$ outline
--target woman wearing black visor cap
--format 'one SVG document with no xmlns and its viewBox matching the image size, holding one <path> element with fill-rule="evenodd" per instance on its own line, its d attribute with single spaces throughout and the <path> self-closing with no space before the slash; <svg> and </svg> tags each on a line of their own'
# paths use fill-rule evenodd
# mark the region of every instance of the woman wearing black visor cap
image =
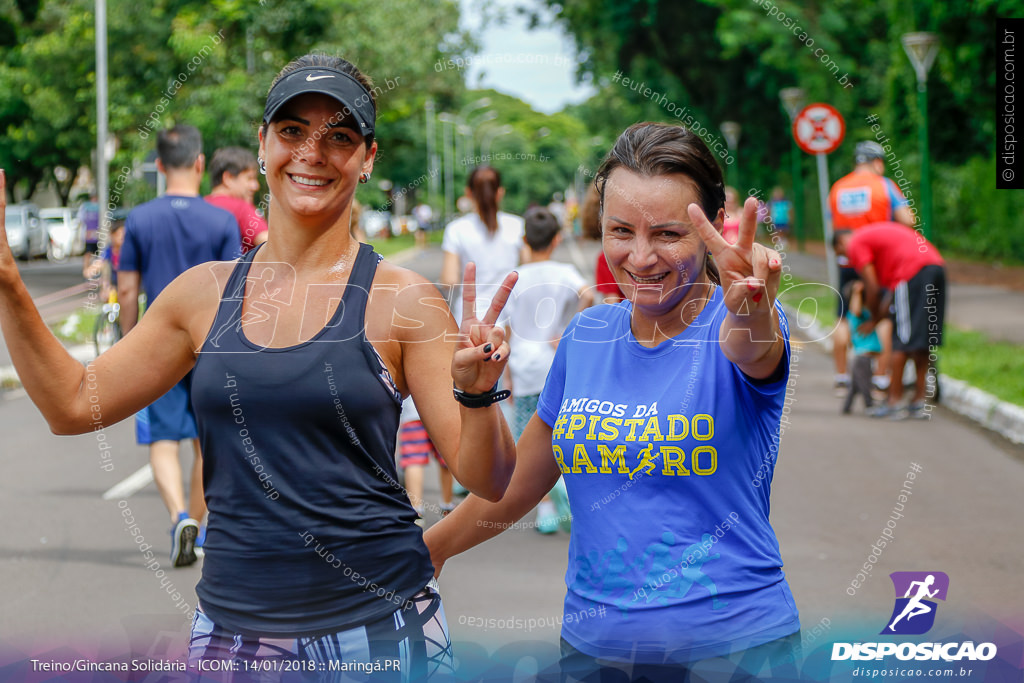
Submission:
<svg viewBox="0 0 1024 683">
<path fill-rule="evenodd" d="M 294 671 L 318 679 L 417 681 L 452 671 L 452 657 L 443 610 L 417 516 L 398 480 L 393 457 L 402 399 L 411 393 L 435 444 L 456 477 L 473 492 L 492 501 L 502 497 L 514 466 L 515 446 L 492 391 L 509 356 L 502 328 L 493 326 L 516 278 L 511 274 L 483 319 L 465 317 L 460 330 L 436 288 L 420 276 L 391 264 L 349 235 L 350 214 L 357 183 L 368 181 L 376 154 L 374 86 L 352 63 L 325 55 L 307 55 L 285 66 L 270 88 L 259 136 L 259 166 L 269 185 L 268 242 L 234 262 L 209 263 L 189 270 L 174 281 L 131 333 L 86 369 L 65 353 L 30 306 L 0 305 L 3 327 L 27 338 L 11 351 L 27 389 L 56 433 L 82 433 L 129 417 L 193 370 L 193 397 L 205 457 L 204 482 L 209 514 L 205 556 L 188 654 L 192 671 L 211 671 L 210 660 L 228 659 L 234 672 L 261 674 Z M 16 301 L 23 288 L 5 242 L 0 242 L 0 304 Z M 466 287 L 464 311 L 473 312 L 474 287 Z"/>
</svg>

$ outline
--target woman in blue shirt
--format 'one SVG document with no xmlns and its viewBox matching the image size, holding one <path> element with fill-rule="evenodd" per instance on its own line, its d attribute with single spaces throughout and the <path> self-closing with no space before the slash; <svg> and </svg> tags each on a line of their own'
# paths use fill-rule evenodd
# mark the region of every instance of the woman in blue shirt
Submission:
<svg viewBox="0 0 1024 683">
<path fill-rule="evenodd" d="M 646 675 L 653 680 L 679 680 L 706 659 L 729 656 L 753 676 L 765 658 L 791 662 L 800 620 L 784 575 L 778 544 L 769 521 L 769 485 L 776 458 L 789 365 L 788 323 L 775 302 L 782 267 L 778 252 L 754 243 L 756 200 L 748 198 L 735 245 L 722 238 L 724 194 L 720 167 L 699 137 L 679 126 L 645 123 L 631 126 L 620 137 L 597 173 L 604 253 L 626 301 L 588 309 L 576 317 L 563 336 L 535 413 L 519 441 L 517 466 L 505 497 L 498 504 L 471 497 L 425 536 L 438 572 L 446 559 L 495 535 L 528 512 L 559 477 L 564 475 L 573 515 L 562 638 L 562 671 L 568 679 L 603 680 L 603 675 Z"/>
</svg>

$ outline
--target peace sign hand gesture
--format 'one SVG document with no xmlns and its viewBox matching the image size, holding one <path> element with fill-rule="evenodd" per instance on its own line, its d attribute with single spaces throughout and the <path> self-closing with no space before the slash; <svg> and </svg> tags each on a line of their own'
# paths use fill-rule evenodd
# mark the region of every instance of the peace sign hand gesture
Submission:
<svg viewBox="0 0 1024 683">
<path fill-rule="evenodd" d="M 781 279 L 781 257 L 777 251 L 755 243 L 757 200 L 751 197 L 744 203 L 737 242 L 730 245 L 710 223 L 697 204 L 688 205 L 689 217 L 714 259 L 719 270 L 725 305 L 730 314 L 723 320 L 719 333 L 720 344 L 723 354 L 748 376 L 757 379 L 767 379 L 779 372 L 785 351 L 785 338 L 780 332 L 778 313 L 775 309 L 775 299 Z"/>
<path fill-rule="evenodd" d="M 507 275 L 491 302 L 482 320 L 476 317 L 476 265 L 471 262 L 465 266 L 462 291 L 463 315 L 459 333 L 459 340 L 452 362 L 451 373 L 456 387 L 470 394 L 488 393 L 498 381 L 508 360 L 510 348 L 505 338 L 505 329 L 496 323 L 518 278 L 518 274 L 514 272 Z"/>
<path fill-rule="evenodd" d="M 778 252 L 755 242 L 757 200 L 750 196 L 744 204 L 736 244 L 729 244 L 707 219 L 703 212 L 697 204 L 690 204 L 688 208 L 689 217 L 717 264 L 721 278 L 725 305 L 732 315 L 745 317 L 771 313 L 781 278 L 781 258 Z"/>
</svg>

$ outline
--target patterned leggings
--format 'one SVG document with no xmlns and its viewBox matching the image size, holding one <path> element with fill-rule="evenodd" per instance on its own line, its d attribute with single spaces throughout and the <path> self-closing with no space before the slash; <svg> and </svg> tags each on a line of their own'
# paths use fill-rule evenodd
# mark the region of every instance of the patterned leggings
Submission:
<svg viewBox="0 0 1024 683">
<path fill-rule="evenodd" d="M 319 683 L 334 683 L 364 681 L 403 683 L 446 680 L 453 672 L 452 648 L 440 595 L 435 581 L 431 580 L 430 584 L 411 599 L 412 609 L 399 610 L 376 622 L 337 633 L 313 637 L 275 638 L 244 635 L 223 629 L 198 610 L 194 618 L 189 648 L 188 666 L 194 680 L 224 683 L 275 683 L 315 681 Z"/>
</svg>

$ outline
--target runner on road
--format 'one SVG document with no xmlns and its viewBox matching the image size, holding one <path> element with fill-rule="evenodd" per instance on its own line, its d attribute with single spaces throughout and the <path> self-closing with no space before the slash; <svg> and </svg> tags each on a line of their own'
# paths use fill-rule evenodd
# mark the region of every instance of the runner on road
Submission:
<svg viewBox="0 0 1024 683">
<path fill-rule="evenodd" d="M 198 196 L 205 165 L 200 131 L 192 126 L 180 124 L 171 129 L 158 131 L 157 140 L 157 168 L 167 179 L 166 194 L 135 208 L 128 214 L 118 268 L 118 295 L 122 331 L 127 334 L 137 324 L 140 294 L 145 291 L 148 306 L 153 306 L 169 284 L 188 269 L 207 262 L 234 259 L 241 253 L 238 226 L 232 214 L 207 204 Z M 206 512 L 203 491 L 202 456 L 191 398 L 191 373 L 141 411 L 137 421 L 137 443 L 147 446 L 154 481 L 171 519 L 171 561 L 173 567 L 184 567 L 195 563 L 204 541 L 203 523 Z M 184 439 L 191 442 L 194 456 L 187 499 L 179 457 L 179 445 Z M 156 357 L 165 352 L 161 346 L 154 346 L 152 352 Z"/>
</svg>

